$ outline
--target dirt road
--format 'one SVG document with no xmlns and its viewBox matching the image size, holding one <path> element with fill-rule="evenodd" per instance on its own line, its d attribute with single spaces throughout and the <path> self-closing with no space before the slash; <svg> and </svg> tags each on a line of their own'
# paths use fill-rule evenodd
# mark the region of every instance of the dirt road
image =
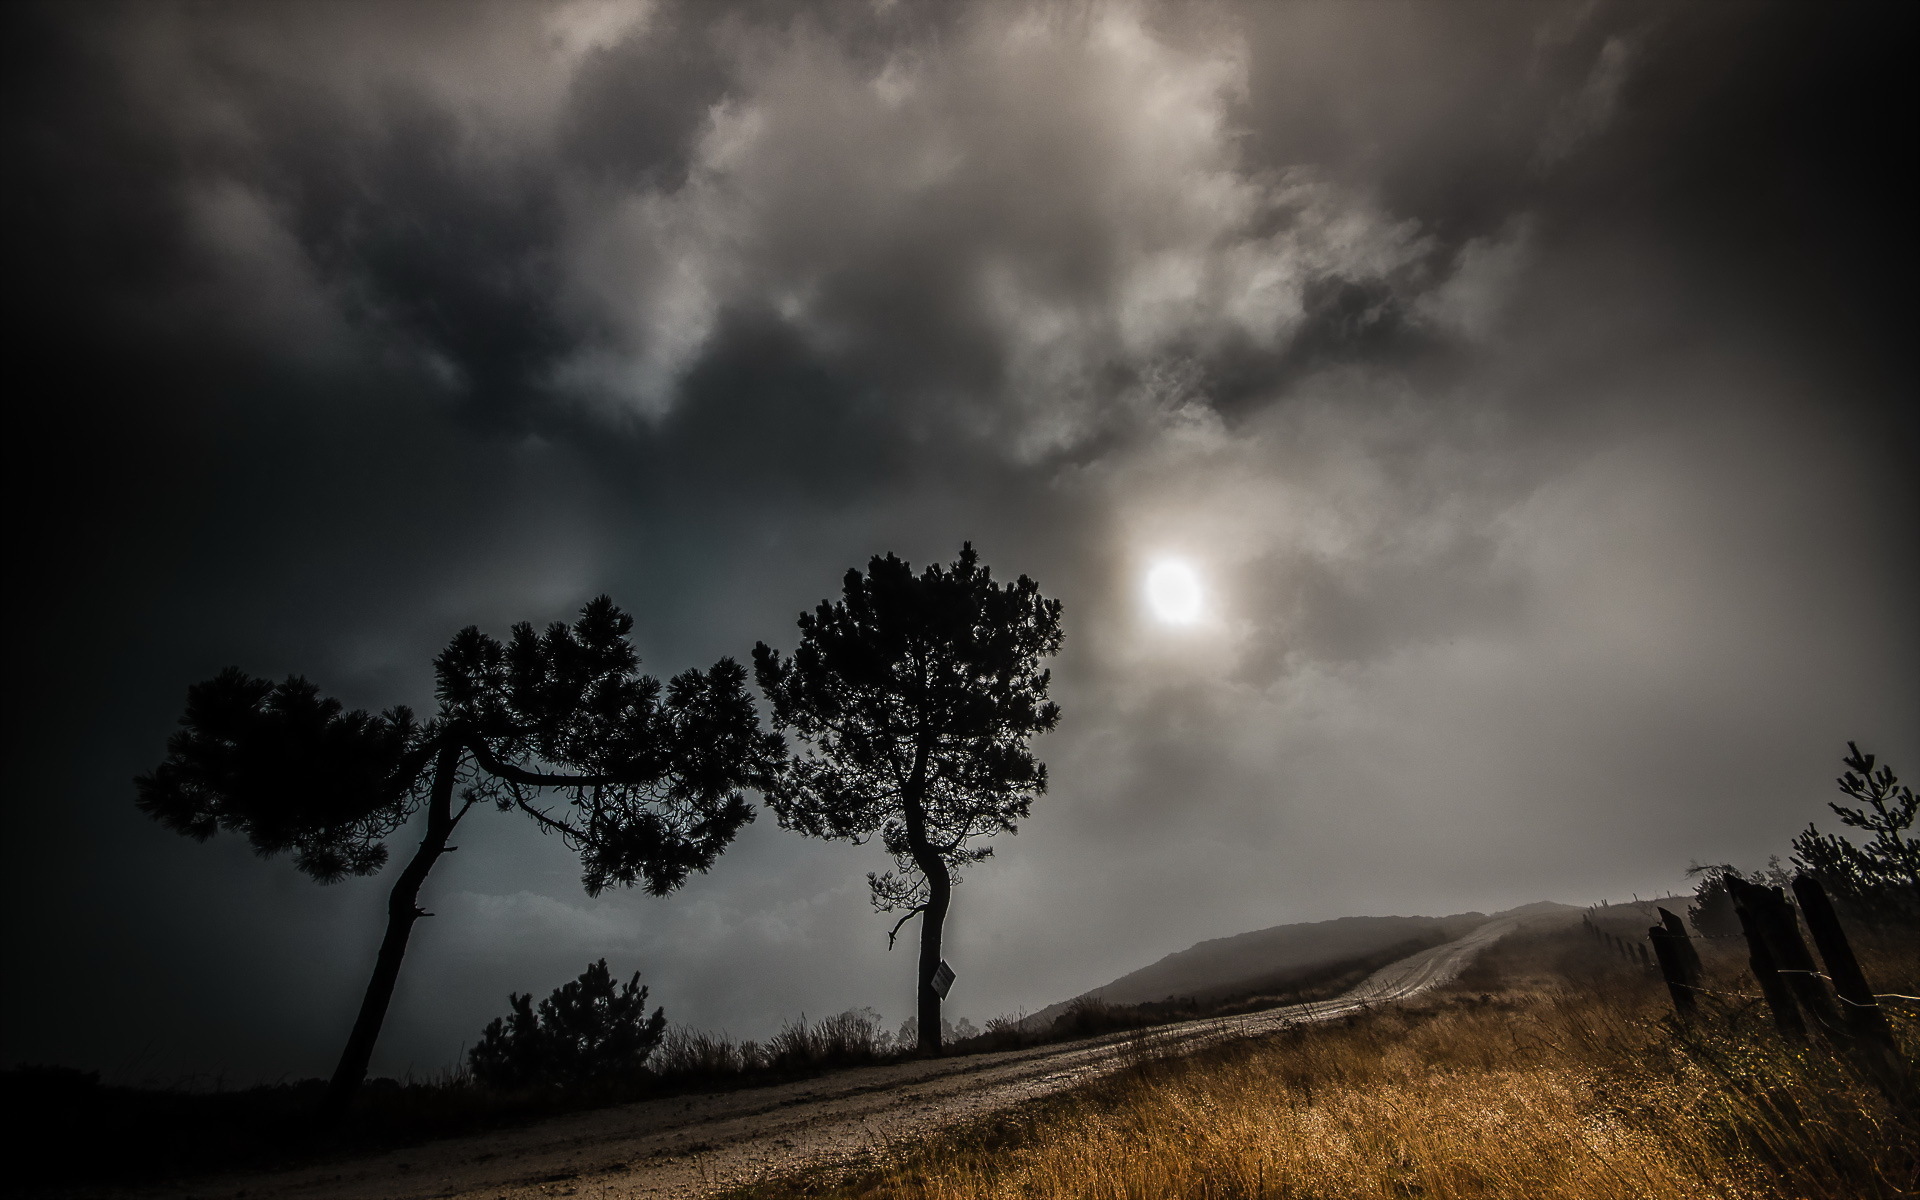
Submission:
<svg viewBox="0 0 1920 1200">
<path fill-rule="evenodd" d="M 152 1195 L 288 1200 L 397 1200 L 430 1197 L 512 1200 L 554 1196 L 605 1198 L 696 1197 L 774 1174 L 845 1160 L 922 1136 L 934 1127 L 981 1115 L 1063 1089 L 1118 1069 L 1148 1047 L 1153 1054 L 1184 1053 L 1208 1044 L 1341 1016 L 1413 996 L 1450 980 L 1484 947 L 1513 929 L 1514 922 L 1500 919 L 1457 940 L 1385 966 L 1341 998 L 1232 1017 L 1191 1022 L 1057 1046 L 856 1069 L 798 1083 L 718 1094 L 649 1101 L 302 1170 L 203 1181 L 194 1188 Z"/>
</svg>

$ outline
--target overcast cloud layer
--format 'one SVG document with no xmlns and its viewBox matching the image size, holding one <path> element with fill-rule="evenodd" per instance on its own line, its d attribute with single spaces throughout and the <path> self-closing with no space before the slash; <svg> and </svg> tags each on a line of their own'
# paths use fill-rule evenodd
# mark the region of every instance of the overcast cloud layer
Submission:
<svg viewBox="0 0 1920 1200">
<path fill-rule="evenodd" d="M 325 1073 L 346 1030 L 378 937 L 384 878 L 321 887 L 229 840 L 190 844 L 136 814 L 129 779 L 159 758 L 186 684 L 232 662 L 258 674 L 304 673 L 356 705 L 430 704 L 429 658 L 457 627 L 559 619 L 601 590 L 635 612 L 647 666 L 661 675 L 794 637 L 793 619 L 874 552 L 947 560 L 970 538 L 999 575 L 1029 574 L 1067 606 L 1049 794 L 958 891 L 949 937 L 956 1017 L 1036 1009 L 1204 938 L 1292 921 L 1616 898 L 1678 886 L 1690 859 L 1761 862 L 1823 808 L 1849 737 L 1920 775 L 1911 212 L 1890 181 L 1908 130 L 1909 6 L 645 4 L 555 5 L 62 5 L 10 8 L 4 37 L 5 247 L 12 286 L 15 592 L 25 650 L 15 670 L 6 886 L 14 958 L 3 1056 L 105 1067 L 128 1079 L 223 1071 L 233 1080 Z M 857 1005 L 906 1016 L 911 970 L 864 894 L 881 850 L 805 842 L 764 814 L 714 870 L 669 899 L 584 895 L 564 846 L 484 813 L 435 875 L 375 1071 L 444 1067 L 516 989 L 544 993 L 596 958 L 643 973 L 672 1020 L 749 1035 Z M 1207 619 L 1188 630 L 1153 623 L 1140 599 L 1145 566 L 1171 554 L 1207 581 Z"/>
</svg>

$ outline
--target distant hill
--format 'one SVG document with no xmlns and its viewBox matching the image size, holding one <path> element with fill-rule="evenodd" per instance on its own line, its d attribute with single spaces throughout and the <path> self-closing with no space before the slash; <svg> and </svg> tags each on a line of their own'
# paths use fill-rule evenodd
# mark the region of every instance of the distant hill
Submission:
<svg viewBox="0 0 1920 1200">
<path fill-rule="evenodd" d="M 1691 906 L 1697 899 L 1692 895 L 1670 895 L 1661 897 L 1598 905 L 1584 910 L 1587 919 L 1603 930 L 1631 940 L 1643 937 L 1650 925 L 1659 922 L 1658 910 L 1663 907 L 1686 920 Z"/>
<path fill-rule="evenodd" d="M 1025 1025 L 1043 1028 L 1078 1001 L 1094 998 L 1108 1005 L 1135 1005 L 1189 998 L 1203 1004 L 1285 992 L 1300 981 L 1345 964 L 1402 956 L 1460 937 L 1492 918 L 1474 911 L 1445 917 L 1349 917 L 1319 922 L 1284 925 L 1200 943 L 1026 1018 Z M 1580 911 L 1569 906 L 1541 902 L 1498 915 L 1528 917 Z"/>
</svg>

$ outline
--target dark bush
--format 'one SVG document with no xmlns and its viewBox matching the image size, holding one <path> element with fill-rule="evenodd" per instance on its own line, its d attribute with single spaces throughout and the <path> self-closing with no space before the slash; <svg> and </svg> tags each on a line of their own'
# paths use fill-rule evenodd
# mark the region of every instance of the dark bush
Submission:
<svg viewBox="0 0 1920 1200">
<path fill-rule="evenodd" d="M 510 1015 L 492 1021 L 468 1056 L 475 1079 L 495 1088 L 516 1089 L 543 1087 L 575 1088 L 638 1076 L 663 1035 L 666 1023 L 661 1008 L 647 1016 L 648 989 L 639 984 L 639 971 L 622 987 L 616 984 L 604 959 L 589 966 L 578 979 L 557 989 L 534 1010 L 531 994 L 509 994 Z"/>
<path fill-rule="evenodd" d="M 1064 1012 L 1055 1017 L 1050 1033 L 1055 1040 L 1089 1037 L 1120 1030 L 1140 1028 L 1160 1022 L 1143 1012 L 1141 1006 L 1127 1005 L 1111 1005 L 1096 996 L 1085 996 L 1075 999 Z"/>
</svg>

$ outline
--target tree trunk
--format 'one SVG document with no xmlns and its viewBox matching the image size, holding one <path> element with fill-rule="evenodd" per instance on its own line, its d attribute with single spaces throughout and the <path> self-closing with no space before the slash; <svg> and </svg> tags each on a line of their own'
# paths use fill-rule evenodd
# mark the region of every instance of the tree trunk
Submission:
<svg viewBox="0 0 1920 1200">
<path fill-rule="evenodd" d="M 923 911 L 918 970 L 918 999 L 917 1011 L 919 1050 L 938 1054 L 942 1047 L 942 998 L 934 986 L 933 979 L 941 960 L 942 931 L 951 896 L 951 883 L 944 864 L 937 855 L 928 855 L 929 862 L 919 864 L 928 879 L 929 893 L 927 908 Z"/>
<path fill-rule="evenodd" d="M 951 896 L 951 879 L 943 860 L 927 840 L 923 804 L 929 749 L 923 737 L 916 749 L 914 766 L 902 798 L 909 851 L 928 884 L 928 900 L 923 912 L 917 978 L 917 1004 L 918 1050 L 938 1054 L 942 1046 L 942 998 L 932 982 L 941 960 L 942 931 Z"/>
<path fill-rule="evenodd" d="M 454 827 L 451 801 L 461 748 L 451 743 L 442 746 L 437 757 L 429 804 L 427 830 L 414 856 L 397 878 L 388 900 L 388 925 L 355 1023 L 321 1105 L 319 1116 L 324 1125 L 336 1124 L 343 1118 L 350 1101 L 365 1078 L 377 1039 L 391 1000 L 413 924 L 423 913 L 417 903 L 421 889 L 437 858 L 444 853 Z"/>
</svg>

